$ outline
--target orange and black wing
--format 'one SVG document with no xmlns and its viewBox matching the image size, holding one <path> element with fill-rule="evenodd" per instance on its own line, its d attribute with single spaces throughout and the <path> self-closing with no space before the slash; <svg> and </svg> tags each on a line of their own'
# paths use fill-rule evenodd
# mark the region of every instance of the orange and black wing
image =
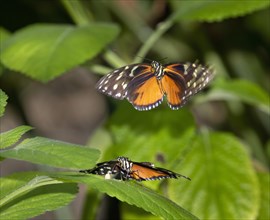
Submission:
<svg viewBox="0 0 270 220">
<path fill-rule="evenodd" d="M 214 75 L 213 70 L 206 66 L 203 66 L 196 63 L 179 63 L 169 64 L 165 65 L 164 70 L 164 75 L 162 79 L 162 87 L 167 98 L 168 105 L 173 109 L 178 109 L 184 105 L 190 97 L 197 93 L 207 85 L 212 79 Z"/>
<path fill-rule="evenodd" d="M 146 65 L 137 76 L 134 77 L 130 82 L 127 89 L 127 98 L 129 102 L 133 105 L 135 109 L 140 110 L 150 110 L 156 107 L 162 102 L 163 96 L 164 95 L 159 82 L 153 70 L 152 69 L 151 65 Z"/>
<path fill-rule="evenodd" d="M 153 164 L 149 165 L 142 163 L 133 162 L 132 170 L 131 171 L 129 175 L 129 178 L 139 181 L 152 180 L 158 180 L 166 178 L 174 178 L 183 177 L 190 180 L 191 179 L 182 175 L 166 169 L 157 167 L 154 167 Z"/>
<path fill-rule="evenodd" d="M 134 64 L 125 66 L 122 67 L 114 70 L 103 77 L 97 82 L 96 87 L 99 91 L 114 98 L 118 99 L 122 99 L 126 98 L 127 92 L 127 88 L 129 83 L 134 77 L 135 76 L 139 74 L 142 68 L 143 64 Z"/>
</svg>

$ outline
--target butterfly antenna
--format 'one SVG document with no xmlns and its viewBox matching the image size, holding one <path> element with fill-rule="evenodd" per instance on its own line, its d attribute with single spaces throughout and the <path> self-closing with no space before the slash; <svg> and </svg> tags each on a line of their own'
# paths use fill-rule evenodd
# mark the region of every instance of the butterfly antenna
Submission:
<svg viewBox="0 0 270 220">
<path fill-rule="evenodd" d="M 147 61 L 152 62 L 153 60 L 143 57 L 139 56 L 136 56 L 142 59 L 143 60 Z"/>
<path fill-rule="evenodd" d="M 163 63 L 161 62 L 165 60 L 169 58 L 167 57 L 165 57 L 160 59 L 159 58 L 158 62 Z"/>
<path fill-rule="evenodd" d="M 182 177 L 191 181 L 191 178 L 188 177 L 181 174 L 176 175 L 179 177 Z"/>
</svg>

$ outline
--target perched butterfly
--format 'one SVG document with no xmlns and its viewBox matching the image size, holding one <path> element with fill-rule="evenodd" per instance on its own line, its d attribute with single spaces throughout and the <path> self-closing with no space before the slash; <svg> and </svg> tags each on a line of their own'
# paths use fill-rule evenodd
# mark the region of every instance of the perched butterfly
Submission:
<svg viewBox="0 0 270 220">
<path fill-rule="evenodd" d="M 95 87 L 103 93 L 118 99 L 122 99 L 126 98 L 137 110 L 150 110 L 158 106 L 162 101 L 164 96 L 166 96 L 169 107 L 174 110 L 183 106 L 190 97 L 198 92 L 206 86 L 212 79 L 214 75 L 213 70 L 207 66 L 203 66 L 197 63 L 177 63 L 167 64 L 163 66 L 156 61 L 152 61 L 151 64 L 145 63 L 128 65 L 115 70 L 100 79 Z"/>
<path fill-rule="evenodd" d="M 134 162 L 130 160 L 126 157 L 119 157 L 115 160 L 109 161 L 97 164 L 93 169 L 85 170 L 81 170 L 80 172 L 92 174 L 105 175 L 105 178 L 109 178 L 125 180 L 134 180 L 138 181 L 153 180 L 158 180 L 166 178 L 174 178 L 183 177 L 190 180 L 190 178 L 163 168 L 155 167 L 154 164 L 147 162 Z"/>
</svg>

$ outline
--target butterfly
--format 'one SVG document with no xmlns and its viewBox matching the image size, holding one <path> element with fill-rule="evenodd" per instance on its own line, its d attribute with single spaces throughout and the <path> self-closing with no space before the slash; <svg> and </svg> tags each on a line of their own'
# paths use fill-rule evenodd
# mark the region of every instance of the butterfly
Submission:
<svg viewBox="0 0 270 220">
<path fill-rule="evenodd" d="M 174 178 L 183 177 L 190 180 L 190 178 L 174 172 L 163 168 L 155 167 L 153 163 L 147 162 L 135 162 L 130 160 L 126 157 L 121 156 L 115 160 L 107 161 L 102 163 L 98 163 L 94 168 L 87 170 L 81 170 L 80 172 L 84 173 L 101 175 L 105 175 L 105 179 L 110 179 L 131 180 L 141 181 L 152 180 L 158 180 L 166 178 Z"/>
<path fill-rule="evenodd" d="M 191 63 L 175 63 L 163 65 L 156 61 L 152 61 L 151 63 L 143 63 L 124 66 L 109 73 L 97 82 L 96 87 L 99 91 L 114 98 L 121 100 L 125 98 L 138 110 L 150 110 L 160 105 L 163 100 L 164 96 L 166 96 L 169 107 L 174 110 L 178 109 L 186 103 L 188 99 L 206 86 L 212 79 L 214 75 L 213 69 L 207 66 L 203 66 L 197 62 Z"/>
</svg>

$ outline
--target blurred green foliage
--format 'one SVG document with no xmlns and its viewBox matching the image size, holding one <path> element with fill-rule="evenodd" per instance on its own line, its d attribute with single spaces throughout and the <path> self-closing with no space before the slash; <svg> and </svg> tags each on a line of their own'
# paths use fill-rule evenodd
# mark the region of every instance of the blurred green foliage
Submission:
<svg viewBox="0 0 270 220">
<path fill-rule="evenodd" d="M 39 215 L 48 210 L 56 210 L 72 201 L 77 193 L 77 183 L 83 183 L 90 187 L 82 216 L 86 219 L 93 219 L 98 213 L 101 192 L 126 203 L 121 205 L 122 219 L 135 218 L 153 219 L 157 216 L 166 219 L 269 219 L 269 136 L 270 132 L 269 109 L 269 66 L 270 36 L 269 1 L 207 1 L 63 1 L 19 1 L 16 8 L 7 3 L 3 7 L 12 8 L 12 13 L 25 19 L 13 21 L 7 13 L 1 13 L 1 51 L 0 86 L 5 90 L 18 86 L 21 74 L 42 82 L 48 82 L 63 74 L 68 70 L 79 65 L 86 69 L 94 70 L 99 74 L 106 74 L 111 69 L 133 62 L 141 62 L 145 57 L 160 61 L 165 58 L 169 61 L 191 61 L 199 59 L 214 66 L 217 74 L 208 91 L 203 94 L 196 95 L 187 106 L 177 111 L 172 111 L 164 104 L 152 111 L 138 112 L 126 101 L 117 101 L 109 102 L 111 113 L 104 127 L 97 128 L 85 147 L 41 137 L 30 138 L 18 143 L 24 133 L 30 130 L 30 126 L 20 126 L 1 134 L 1 158 L 11 158 L 54 167 L 59 167 L 79 170 L 92 167 L 99 161 L 114 159 L 118 156 L 126 156 L 135 161 L 147 161 L 190 177 L 191 182 L 184 179 L 149 182 L 142 184 L 109 180 L 96 176 L 86 176 L 75 172 L 43 172 L 15 173 L 1 178 L 0 217 L 5 219 L 20 218 L 24 219 Z M 5 112 L 7 95 L 0 89 L 0 115 Z M 34 12 L 30 17 L 29 11 Z"/>
</svg>

